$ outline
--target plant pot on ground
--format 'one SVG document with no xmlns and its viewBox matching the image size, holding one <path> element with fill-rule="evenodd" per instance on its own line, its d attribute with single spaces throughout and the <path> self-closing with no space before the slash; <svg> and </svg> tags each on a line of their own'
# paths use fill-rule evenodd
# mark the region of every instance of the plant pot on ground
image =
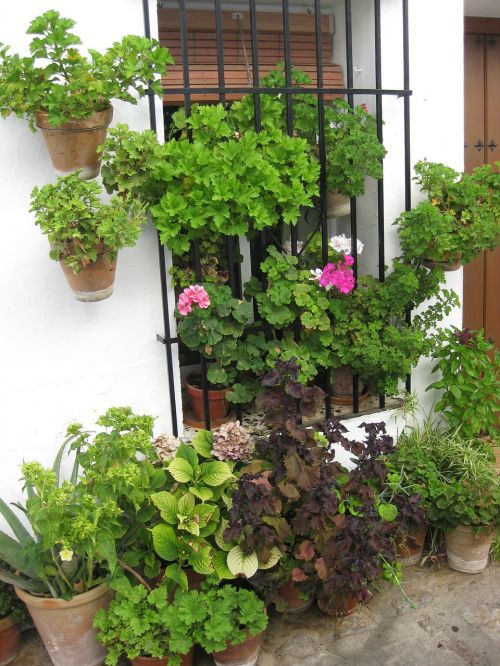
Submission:
<svg viewBox="0 0 500 666">
<path fill-rule="evenodd" d="M 495 529 L 475 529 L 471 526 L 463 525 L 458 525 L 454 529 L 445 533 L 445 539 L 447 559 L 449 566 L 456 570 L 467 573 L 480 573 L 488 566 L 490 549 L 495 536 Z"/>
<path fill-rule="evenodd" d="M 331 402 L 336 405 L 353 405 L 353 371 L 350 365 L 345 365 L 338 368 L 334 368 L 332 371 L 333 380 L 330 387 L 331 395 Z M 358 400 L 362 403 L 368 396 L 368 389 L 363 382 L 358 380 Z"/>
<path fill-rule="evenodd" d="M 99 198 L 102 190 L 95 181 L 81 181 L 76 173 L 57 179 L 56 183 L 34 188 L 31 197 L 31 211 L 35 212 L 35 222 L 48 237 L 51 248 L 50 257 L 60 263 L 76 299 L 89 302 L 103 300 L 113 293 L 115 269 L 118 250 L 126 246 L 134 246 L 140 234 L 141 224 L 146 220 L 143 206 L 131 200 L 116 197 L 108 204 L 102 204 Z"/>
<path fill-rule="evenodd" d="M 76 24 L 73 20 L 61 17 L 58 12 L 51 10 L 33 20 L 26 32 L 34 37 L 30 45 L 30 56 L 24 58 L 10 54 L 4 45 L 0 50 L 0 110 L 3 116 L 13 113 L 20 117 L 26 116 L 33 130 L 35 125 L 43 132 L 55 169 L 65 173 L 78 170 L 81 178 L 94 178 L 99 172 L 98 146 L 103 143 L 112 115 L 111 99 L 118 99 L 136 104 L 138 99 L 130 92 L 132 88 L 141 98 L 150 88 L 158 95 L 162 95 L 161 82 L 157 77 L 165 74 L 165 65 L 174 63 L 167 49 L 160 46 L 158 41 L 139 36 L 128 35 L 116 42 L 103 54 L 89 49 L 89 58 L 79 53 L 81 39 L 69 31 Z"/>
<path fill-rule="evenodd" d="M 416 180 L 427 196 L 427 200 L 420 203 L 413 209 L 402 213 L 395 223 L 399 225 L 399 236 L 405 259 L 411 262 L 422 262 L 431 269 L 437 267 L 447 270 L 456 270 L 461 265 L 465 265 L 485 250 L 493 250 L 500 242 L 500 232 L 498 224 L 498 212 L 500 204 L 500 175 L 491 164 L 475 168 L 470 174 L 462 174 L 440 163 L 420 162 L 415 165 Z"/>
<path fill-rule="evenodd" d="M 229 404 L 226 399 L 226 395 L 231 389 L 231 387 L 219 387 L 211 385 L 207 382 L 207 386 L 210 424 L 212 428 L 220 425 L 225 419 L 229 410 Z M 186 378 L 186 391 L 190 399 L 190 403 L 196 422 L 205 423 L 205 412 L 204 393 L 202 389 L 202 384 L 201 373 L 197 372 L 192 372 Z"/>
<path fill-rule="evenodd" d="M 16 596 L 12 587 L 0 581 L 0 666 L 5 666 L 13 661 L 16 657 L 19 651 L 22 625 L 26 623 L 27 614 L 25 606 L 19 600 Z"/>
</svg>

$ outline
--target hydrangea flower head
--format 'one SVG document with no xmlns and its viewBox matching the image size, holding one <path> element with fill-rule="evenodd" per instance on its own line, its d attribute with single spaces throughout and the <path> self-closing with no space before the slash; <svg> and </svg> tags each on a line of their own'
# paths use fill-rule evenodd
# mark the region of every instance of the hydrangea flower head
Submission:
<svg viewBox="0 0 500 666">
<path fill-rule="evenodd" d="M 192 310 L 193 304 L 197 304 L 200 308 L 205 309 L 209 307 L 210 303 L 210 298 L 204 287 L 200 285 L 191 285 L 183 290 L 179 297 L 177 304 L 177 308 L 180 314 L 184 316 L 188 315 Z"/>
</svg>

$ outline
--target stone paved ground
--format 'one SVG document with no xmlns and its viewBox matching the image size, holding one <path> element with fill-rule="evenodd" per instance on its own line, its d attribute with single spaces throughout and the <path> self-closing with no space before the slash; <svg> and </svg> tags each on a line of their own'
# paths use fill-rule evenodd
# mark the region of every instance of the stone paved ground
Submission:
<svg viewBox="0 0 500 666">
<path fill-rule="evenodd" d="M 418 607 L 414 610 L 405 602 L 397 589 L 384 587 L 380 594 L 376 595 L 370 605 L 359 610 L 349 617 L 337 622 L 312 609 L 302 616 L 273 616 L 257 666 L 500 666 L 500 564 L 496 563 L 480 575 L 468 575 L 452 571 L 444 563 L 438 571 L 412 567 L 405 571 L 405 590 Z M 17 666 L 50 666 L 50 661 L 35 635 L 26 636 L 24 649 L 13 664 Z M 196 666 L 207 666 L 214 663 L 207 656 L 196 659 Z"/>
</svg>

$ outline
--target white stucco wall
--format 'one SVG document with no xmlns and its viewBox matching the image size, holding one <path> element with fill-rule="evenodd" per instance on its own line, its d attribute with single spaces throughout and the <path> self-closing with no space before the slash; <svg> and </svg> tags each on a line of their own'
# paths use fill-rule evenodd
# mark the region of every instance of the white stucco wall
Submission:
<svg viewBox="0 0 500 666">
<path fill-rule="evenodd" d="M 32 133 L 25 121 L 12 117 L 0 121 L 0 214 L 3 236 L 3 259 L 0 264 L 1 304 L 0 345 L 0 408 L 2 427 L 0 450 L 0 493 L 7 500 L 18 492 L 19 465 L 22 460 L 38 459 L 51 464 L 68 422 L 77 420 L 92 428 L 97 416 L 113 405 L 130 405 L 136 412 L 157 415 L 157 431 L 170 430 L 170 408 L 164 347 L 155 340 L 156 332 L 163 334 L 163 326 L 156 232 L 151 228 L 145 229 L 137 246 L 119 253 L 114 296 L 99 303 L 80 303 L 72 297 L 59 265 L 49 258 L 47 239 L 34 224 L 29 208 L 32 187 L 54 181 L 55 175 L 40 132 Z M 25 32 L 31 20 L 48 9 L 55 9 L 78 22 L 73 31 L 80 36 L 85 46 L 102 50 L 126 34 L 144 34 L 142 0 L 118 0 L 74 2 L 67 0 L 27 0 L 21 3 L 2 3 L 0 10 L 0 41 L 11 44 L 13 52 L 28 54 L 29 37 Z M 124 121 L 137 131 L 149 127 L 148 103 L 143 99 L 138 106 L 116 102 L 113 124 Z M 153 31 L 156 35 L 156 1 L 150 0 Z"/>
<path fill-rule="evenodd" d="M 157 415 L 157 431 L 170 431 L 170 408 L 164 348 L 154 338 L 163 328 L 156 235 L 152 227 L 145 230 L 137 246 L 120 252 L 114 296 L 98 304 L 82 304 L 72 298 L 59 266 L 49 259 L 46 239 L 35 226 L 28 207 L 31 188 L 54 180 L 55 176 L 40 134 L 32 134 L 24 121 L 11 118 L 0 121 L 0 204 L 3 227 L 4 255 L 0 269 L 1 295 L 0 345 L 2 438 L 0 446 L 0 489 L 3 499 L 12 499 L 20 494 L 18 466 L 22 459 L 37 459 L 50 464 L 69 421 L 78 420 L 91 428 L 97 415 L 113 405 L 130 404 L 135 411 Z M 455 0 L 410 0 L 411 87 L 414 93 L 411 103 L 412 163 L 424 157 L 461 168 L 463 156 L 462 2 Z M 27 0 L 15 6 L 0 6 L 0 40 L 12 45 L 14 51 L 27 53 L 28 37 L 24 33 L 31 19 L 52 7 L 77 20 L 76 30 L 86 46 L 102 49 L 126 33 L 143 33 L 142 0 L 89 0 L 79 3 L 68 0 Z M 389 151 L 386 161 L 386 189 L 387 259 L 396 254 L 395 230 L 390 224 L 404 207 L 404 181 L 402 169 L 402 99 L 384 98 L 384 142 Z M 382 0 L 383 22 L 383 87 L 402 88 L 401 34 L 401 0 Z M 352 3 L 359 20 L 354 44 L 356 75 L 354 86 L 373 86 L 373 67 L 368 26 L 371 20 L 362 21 L 367 4 L 363 1 Z M 126 122 L 136 130 L 149 126 L 147 103 L 143 100 L 137 107 L 116 103 L 114 122 Z M 369 240 L 374 233 L 373 198 L 360 203 L 360 225 Z M 342 6 L 332 2 L 337 20 L 335 61 L 341 60 L 343 27 Z M 424 363 L 414 374 L 414 388 L 428 384 L 428 363 Z M 461 293 L 462 271 L 448 276 L 448 284 Z M 397 432 L 389 414 L 380 414 L 365 420 L 387 420 L 393 435 Z M 156 1 L 150 0 L 150 11 L 155 35 Z M 456 311 L 450 321 L 460 324 L 462 314 Z M 351 422 L 354 429 L 363 418 Z"/>
</svg>

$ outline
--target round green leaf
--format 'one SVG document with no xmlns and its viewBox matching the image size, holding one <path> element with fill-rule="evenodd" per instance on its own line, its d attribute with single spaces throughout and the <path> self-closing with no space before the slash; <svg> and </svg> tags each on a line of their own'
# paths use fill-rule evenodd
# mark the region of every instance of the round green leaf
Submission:
<svg viewBox="0 0 500 666">
<path fill-rule="evenodd" d="M 183 483 L 193 482 L 193 469 L 189 463 L 182 458 L 176 458 L 171 461 L 168 467 L 169 471 L 176 481 Z"/>
<path fill-rule="evenodd" d="M 259 562 L 259 569 L 270 569 L 278 562 L 282 555 L 281 551 L 277 547 L 273 547 L 271 551 L 269 559 L 266 563 Z"/>
<path fill-rule="evenodd" d="M 388 522 L 393 522 L 396 518 L 398 514 L 398 510 L 396 506 L 391 504 L 380 504 L 377 509 L 379 514 L 382 519 Z"/>
<path fill-rule="evenodd" d="M 213 462 L 202 463 L 201 468 L 201 477 L 203 482 L 210 486 L 217 486 L 222 485 L 225 481 L 233 476 L 230 468 L 226 463 L 219 461 L 211 461 Z"/>
<path fill-rule="evenodd" d="M 249 579 L 251 577 L 257 572 L 259 564 L 257 555 L 255 552 L 248 555 L 245 554 L 241 547 L 238 545 L 233 547 L 227 556 L 227 565 L 233 576 L 242 575 Z"/>
</svg>

